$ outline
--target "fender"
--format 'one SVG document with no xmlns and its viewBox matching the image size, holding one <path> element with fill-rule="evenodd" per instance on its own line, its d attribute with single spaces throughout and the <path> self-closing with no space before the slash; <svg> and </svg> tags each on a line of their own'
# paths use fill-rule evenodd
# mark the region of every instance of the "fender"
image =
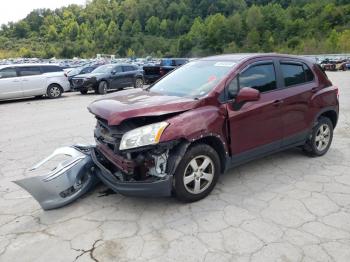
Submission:
<svg viewBox="0 0 350 262">
<path fill-rule="evenodd" d="M 335 113 L 337 117 L 336 118 L 335 124 L 333 128 L 335 128 L 336 124 L 337 124 L 339 116 L 339 108 L 336 106 L 330 106 L 325 108 L 324 108 L 318 112 L 314 118 L 313 126 L 314 125 L 315 125 L 317 121 L 317 120 L 320 116 L 326 112 L 331 112 Z"/>
<path fill-rule="evenodd" d="M 220 107 L 214 106 L 209 105 L 209 106 L 200 107 L 189 111 L 184 112 L 169 119 L 166 121 L 170 124 L 164 131 L 161 137 L 160 142 L 165 142 L 175 140 L 179 140 L 183 139 L 188 141 L 192 143 L 200 139 L 203 139 L 209 137 L 214 137 L 220 140 L 227 156 L 229 151 L 227 138 L 226 127 L 226 118 L 225 111 L 224 107 Z"/>
</svg>

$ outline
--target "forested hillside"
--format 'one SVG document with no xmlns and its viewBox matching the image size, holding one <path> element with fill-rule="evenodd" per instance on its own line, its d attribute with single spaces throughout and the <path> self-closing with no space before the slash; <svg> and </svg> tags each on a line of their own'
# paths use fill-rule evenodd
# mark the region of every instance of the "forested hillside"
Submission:
<svg viewBox="0 0 350 262">
<path fill-rule="evenodd" d="M 74 56 L 85 57 L 93 57 L 98 53 L 115 54 L 119 56 L 201 56 L 211 54 L 234 52 L 266 52 L 305 53 L 303 54 L 350 52 L 350 5 L 349 0 L 222 0 L 89 0 L 85 7 L 75 5 L 55 10 L 35 10 L 21 21 L 0 26 L 0 58 L 17 56 L 34 57 L 59 57 L 70 58 Z"/>
</svg>

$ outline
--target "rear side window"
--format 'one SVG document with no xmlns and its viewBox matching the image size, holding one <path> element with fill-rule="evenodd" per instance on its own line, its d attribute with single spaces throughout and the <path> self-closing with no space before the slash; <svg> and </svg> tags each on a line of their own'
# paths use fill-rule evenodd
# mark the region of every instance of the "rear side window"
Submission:
<svg viewBox="0 0 350 262">
<path fill-rule="evenodd" d="M 63 71 L 63 69 L 61 67 L 57 66 L 42 66 L 41 69 L 42 67 L 42 72 L 44 73 L 59 72 Z"/>
<path fill-rule="evenodd" d="M 136 69 L 132 66 L 123 66 L 123 70 L 124 72 L 135 71 Z"/>
<path fill-rule="evenodd" d="M 307 65 L 303 64 L 283 63 L 281 63 L 281 67 L 282 73 L 286 87 L 295 85 L 299 85 L 304 83 L 309 82 L 314 80 L 314 76 L 311 70 Z"/>
<path fill-rule="evenodd" d="M 34 67 L 20 67 L 18 68 L 19 74 L 19 76 L 27 76 L 40 75 L 41 73 L 40 67 L 36 66 L 32 66 Z"/>
<path fill-rule="evenodd" d="M 17 73 L 15 68 L 5 68 L 0 70 L 0 79 L 10 78 L 17 77 Z"/>
<path fill-rule="evenodd" d="M 256 89 L 261 92 L 265 92 L 270 91 L 276 89 L 276 77 L 274 65 L 271 63 L 267 63 L 269 64 L 262 64 L 253 66 L 247 69 L 247 70 L 240 74 L 239 79 L 239 84 L 240 88 L 246 87 L 250 87 Z"/>
</svg>

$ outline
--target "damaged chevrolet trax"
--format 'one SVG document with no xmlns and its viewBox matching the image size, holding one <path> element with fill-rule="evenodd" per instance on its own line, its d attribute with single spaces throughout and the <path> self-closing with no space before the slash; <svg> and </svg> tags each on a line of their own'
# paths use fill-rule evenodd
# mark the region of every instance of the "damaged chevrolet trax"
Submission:
<svg viewBox="0 0 350 262">
<path fill-rule="evenodd" d="M 98 170 L 97 175 L 105 184 L 118 193 L 135 196 L 169 196 L 173 194 L 179 199 L 186 202 L 197 201 L 207 196 L 214 188 L 220 175 L 227 169 L 252 160 L 293 147 L 299 147 L 312 156 L 322 156 L 327 152 L 331 144 L 339 113 L 338 89 L 333 85 L 319 66 L 311 60 L 295 56 L 272 54 L 243 54 L 208 57 L 189 62 L 161 79 L 147 89 L 131 89 L 112 94 L 94 102 L 87 109 L 96 116 L 97 122 L 94 134 L 97 146 L 92 148 L 91 157 Z"/>
</svg>

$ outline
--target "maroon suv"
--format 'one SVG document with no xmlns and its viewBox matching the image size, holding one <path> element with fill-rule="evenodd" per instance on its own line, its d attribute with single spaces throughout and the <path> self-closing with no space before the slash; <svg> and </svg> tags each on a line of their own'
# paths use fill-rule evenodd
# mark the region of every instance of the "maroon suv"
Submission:
<svg viewBox="0 0 350 262">
<path fill-rule="evenodd" d="M 208 195 L 214 187 L 221 173 L 230 168 L 257 158 L 293 147 L 300 146 L 311 156 L 322 156 L 327 152 L 332 142 L 333 130 L 337 124 L 339 107 L 338 91 L 316 63 L 303 58 L 288 55 L 266 54 L 240 54 L 208 57 L 190 62 L 161 79 L 146 90 L 136 89 L 122 91 L 94 102 L 88 108 L 97 117 L 97 123 L 95 131 L 96 146 L 92 151 L 93 162 L 99 167 L 98 175 L 103 182 L 115 191 L 125 195 L 152 196 L 167 196 L 173 193 L 182 201 L 196 201 Z"/>
</svg>

